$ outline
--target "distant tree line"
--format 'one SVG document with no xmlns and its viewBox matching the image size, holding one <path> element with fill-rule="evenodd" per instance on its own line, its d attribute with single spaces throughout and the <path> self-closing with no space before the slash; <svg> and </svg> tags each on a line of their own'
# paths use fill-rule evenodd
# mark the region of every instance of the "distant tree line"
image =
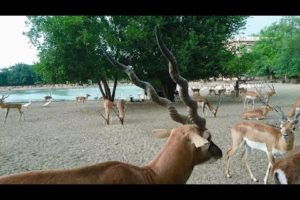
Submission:
<svg viewBox="0 0 300 200">
<path fill-rule="evenodd" d="M 38 75 L 35 73 L 33 65 L 29 65 L 21 63 L 19 63 L 8 68 L 0 69 L 0 86 L 10 86 L 29 85 L 34 85 L 40 79 Z"/>
</svg>

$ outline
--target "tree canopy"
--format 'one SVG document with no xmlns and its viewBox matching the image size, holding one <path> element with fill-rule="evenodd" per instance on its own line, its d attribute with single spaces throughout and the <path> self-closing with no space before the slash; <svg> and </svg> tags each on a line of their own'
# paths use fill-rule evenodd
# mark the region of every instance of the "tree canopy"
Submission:
<svg viewBox="0 0 300 200">
<path fill-rule="evenodd" d="M 289 77 L 299 77 L 300 73 L 300 17 L 284 17 L 279 21 L 274 23 L 270 26 L 261 31 L 260 36 L 260 40 L 256 42 L 252 49 L 251 53 L 253 58 L 253 67 L 251 70 L 254 75 L 258 75 L 282 77 L 284 76 Z"/>
<path fill-rule="evenodd" d="M 175 88 L 175 84 L 171 80 L 167 73 L 166 62 L 159 51 L 155 40 L 154 27 L 159 24 L 164 40 L 176 57 L 183 76 L 190 80 L 197 79 L 206 79 L 213 76 L 216 77 L 225 72 L 224 63 L 228 62 L 230 58 L 226 52 L 225 45 L 227 40 L 244 26 L 247 17 L 243 16 L 32 16 L 27 18 L 30 29 L 26 34 L 39 51 L 40 61 L 36 66 L 37 73 L 43 76 L 45 81 L 56 83 L 67 81 L 75 82 L 84 81 L 90 79 L 101 82 L 105 85 L 106 80 L 117 80 L 118 76 L 122 76 L 120 72 L 116 72 L 98 51 L 100 46 L 108 49 L 117 60 L 133 67 L 138 76 L 142 79 L 151 82 L 163 95 L 168 97 L 172 100 Z"/>
<path fill-rule="evenodd" d="M 31 85 L 35 84 L 39 77 L 36 74 L 33 69 L 33 67 L 34 66 L 21 63 L 19 63 L 13 66 L 0 70 L 0 86 L 8 86 L 27 85 Z"/>
</svg>

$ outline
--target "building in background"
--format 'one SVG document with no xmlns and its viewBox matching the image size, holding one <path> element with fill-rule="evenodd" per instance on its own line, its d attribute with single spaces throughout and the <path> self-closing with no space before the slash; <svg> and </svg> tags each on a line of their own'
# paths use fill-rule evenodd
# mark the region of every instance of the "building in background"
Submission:
<svg viewBox="0 0 300 200">
<path fill-rule="evenodd" d="M 240 55 L 240 51 L 241 47 L 246 48 L 246 52 L 250 52 L 251 51 L 251 47 L 253 46 L 255 42 L 259 40 L 259 37 L 255 36 L 237 36 L 228 41 L 228 49 L 232 52 L 238 55 Z"/>
</svg>

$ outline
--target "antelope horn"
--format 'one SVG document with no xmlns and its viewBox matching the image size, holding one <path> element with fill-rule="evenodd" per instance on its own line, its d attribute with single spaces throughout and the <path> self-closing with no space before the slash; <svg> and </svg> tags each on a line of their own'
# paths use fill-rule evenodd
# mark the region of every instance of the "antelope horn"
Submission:
<svg viewBox="0 0 300 200">
<path fill-rule="evenodd" d="M 189 108 L 189 116 L 190 120 L 194 123 L 200 128 L 205 129 L 206 122 L 205 118 L 200 117 L 197 112 L 197 102 L 191 99 L 191 98 L 188 93 L 188 83 L 186 79 L 185 79 L 179 74 L 177 66 L 177 62 L 174 55 L 172 53 L 165 45 L 161 39 L 159 31 L 157 25 L 155 28 L 156 36 L 156 38 L 159 48 L 166 59 L 168 60 L 169 64 L 169 72 L 171 77 L 174 82 L 180 86 L 180 91 L 179 89 L 180 96 L 185 105 Z"/>
<path fill-rule="evenodd" d="M 135 73 L 130 67 L 123 64 L 119 62 L 114 59 L 101 47 L 100 48 L 104 55 L 111 64 L 126 73 L 132 82 L 134 84 L 139 87 L 144 89 L 150 96 L 150 99 L 154 102 L 160 105 L 168 108 L 171 118 L 175 121 L 183 124 L 190 123 L 191 123 L 188 117 L 179 114 L 173 104 L 169 99 L 158 96 L 158 95 L 153 87 L 150 83 L 143 81 L 142 81 L 137 77 Z"/>
<path fill-rule="evenodd" d="M 293 122 L 292 120 L 292 124 L 297 124 L 298 122 L 298 117 L 300 116 L 300 112 L 298 112 L 296 116 L 295 115 Z"/>
<path fill-rule="evenodd" d="M 3 101 L 5 99 L 9 97 L 9 95 L 4 96 L 6 95 L 2 95 L 1 99 L 0 100 Z"/>
<path fill-rule="evenodd" d="M 276 106 L 278 109 L 281 115 L 281 119 L 282 121 L 286 119 L 286 118 L 283 111 L 282 111 L 281 107 L 277 106 Z"/>
</svg>

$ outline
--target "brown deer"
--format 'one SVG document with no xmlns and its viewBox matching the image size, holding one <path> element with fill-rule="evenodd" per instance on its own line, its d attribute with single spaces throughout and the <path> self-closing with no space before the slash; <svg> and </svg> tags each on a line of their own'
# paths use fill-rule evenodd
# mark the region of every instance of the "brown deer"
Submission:
<svg viewBox="0 0 300 200">
<path fill-rule="evenodd" d="M 180 184 L 186 183 L 192 172 L 195 165 L 206 163 L 208 161 L 216 161 L 222 157 L 222 152 L 220 148 L 212 142 L 210 133 L 206 127 L 206 120 L 198 115 L 197 110 L 197 102 L 193 101 L 188 94 L 188 83 L 178 72 L 176 59 L 163 43 L 160 38 L 158 30 L 156 28 L 156 36 L 159 48 L 169 63 L 169 72 L 171 77 L 180 87 L 180 92 L 182 100 L 188 108 L 188 115 L 182 115 L 178 113 L 174 103 L 166 98 L 159 97 L 151 84 L 140 80 L 136 75 L 132 69 L 125 65 L 120 63 L 114 59 L 103 49 L 102 52 L 111 64 L 125 72 L 134 84 L 146 90 L 152 101 L 168 109 L 171 118 L 175 121 L 184 124 L 171 130 L 167 129 L 153 131 L 157 137 L 168 137 L 166 144 L 156 156 L 149 163 L 142 167 L 140 167 L 116 161 L 107 162 L 81 168 L 65 170 L 53 170 L 33 172 L 19 174 L 0 177 L 0 183 L 30 183 L 39 184 L 43 183 L 54 184 L 70 183 L 89 184 L 93 183 L 102 184 Z"/>
<path fill-rule="evenodd" d="M 264 103 L 264 107 L 263 107 L 248 111 L 246 111 L 240 116 L 244 119 L 251 119 L 256 118 L 257 120 L 261 120 L 265 118 L 269 111 L 271 111 L 276 110 L 274 111 L 279 112 L 277 109 L 270 106 L 268 102 L 263 101 L 263 100 L 259 95 L 258 98 L 263 105 Z M 280 107 L 277 108 L 281 110 L 279 111 L 282 112 L 282 111 Z"/>
<path fill-rule="evenodd" d="M 272 172 L 276 183 L 281 184 L 300 184 L 300 146 L 298 146 L 294 148 L 294 149 L 290 151 L 286 157 L 277 161 L 276 162 L 273 167 Z"/>
<path fill-rule="evenodd" d="M 12 109 L 17 109 L 19 111 L 20 115 L 19 121 L 20 119 L 21 121 L 22 114 L 24 117 L 23 112 L 21 109 L 22 109 L 22 104 L 18 103 L 5 103 L 4 100 L 5 99 L 10 95 L 4 96 L 6 95 L 2 95 L 1 99 L 0 100 L 0 107 L 4 109 L 6 108 L 7 110 L 4 122 L 5 123 L 9 112 L 11 108 Z M 25 116 L 24 119 L 25 121 Z"/>
<path fill-rule="evenodd" d="M 105 113 L 104 117 L 102 113 L 99 114 L 103 117 L 103 118 L 108 126 L 110 122 L 110 113 L 112 109 L 114 104 L 113 105 L 113 101 L 109 100 L 108 98 L 104 98 L 103 105 L 104 105 Z"/>
<path fill-rule="evenodd" d="M 116 105 L 118 110 L 118 112 L 115 112 L 119 119 L 122 125 L 123 125 L 125 114 L 125 107 L 126 101 L 123 99 L 119 99 L 121 100 L 118 100 Z"/>
<path fill-rule="evenodd" d="M 76 99 L 76 103 L 80 102 L 82 103 L 86 102 L 84 101 L 87 100 L 89 96 L 92 96 L 90 94 L 86 94 L 86 96 L 78 96 L 74 99 Z"/>
<path fill-rule="evenodd" d="M 273 166 L 275 161 L 274 158 L 275 155 L 281 155 L 293 149 L 294 143 L 294 132 L 295 126 L 298 122 L 298 118 L 300 115 L 300 113 L 298 113 L 293 121 L 287 121 L 282 111 L 282 115 L 280 129 L 264 124 L 253 122 L 249 122 L 243 121 L 236 124 L 231 128 L 232 146 L 228 150 L 225 157 L 225 173 L 228 178 L 232 176 L 229 173 L 229 158 L 233 156 L 237 149 L 241 147 L 245 148 L 243 152 L 241 157 L 245 164 L 250 176 L 253 181 L 257 182 L 258 181 L 253 175 L 247 162 L 247 155 L 250 148 L 254 149 L 261 150 L 267 153 L 268 158 L 269 162 L 266 174 L 264 178 L 264 183 L 267 184 L 269 173 Z"/>
<path fill-rule="evenodd" d="M 289 119 L 290 118 L 294 117 L 295 113 L 298 113 L 300 110 L 300 96 L 295 102 L 292 107 L 292 108 L 288 114 Z"/>
<path fill-rule="evenodd" d="M 199 92 L 193 92 L 192 97 L 193 100 L 199 103 L 202 107 L 203 114 L 206 115 L 205 109 L 206 107 L 211 111 L 214 116 L 215 117 L 216 117 L 218 110 L 220 104 L 221 98 L 219 98 L 219 102 L 217 107 L 215 109 L 213 106 L 208 100 L 208 99 L 202 96 L 201 96 Z"/>
<path fill-rule="evenodd" d="M 248 109 L 248 100 L 252 100 L 252 107 L 254 110 L 255 106 L 255 101 L 260 95 L 259 91 L 257 89 L 257 92 L 253 91 L 248 91 L 242 92 L 241 90 L 241 93 L 240 93 L 242 97 L 244 100 L 244 109 L 246 109 L 246 104 Z"/>
</svg>

